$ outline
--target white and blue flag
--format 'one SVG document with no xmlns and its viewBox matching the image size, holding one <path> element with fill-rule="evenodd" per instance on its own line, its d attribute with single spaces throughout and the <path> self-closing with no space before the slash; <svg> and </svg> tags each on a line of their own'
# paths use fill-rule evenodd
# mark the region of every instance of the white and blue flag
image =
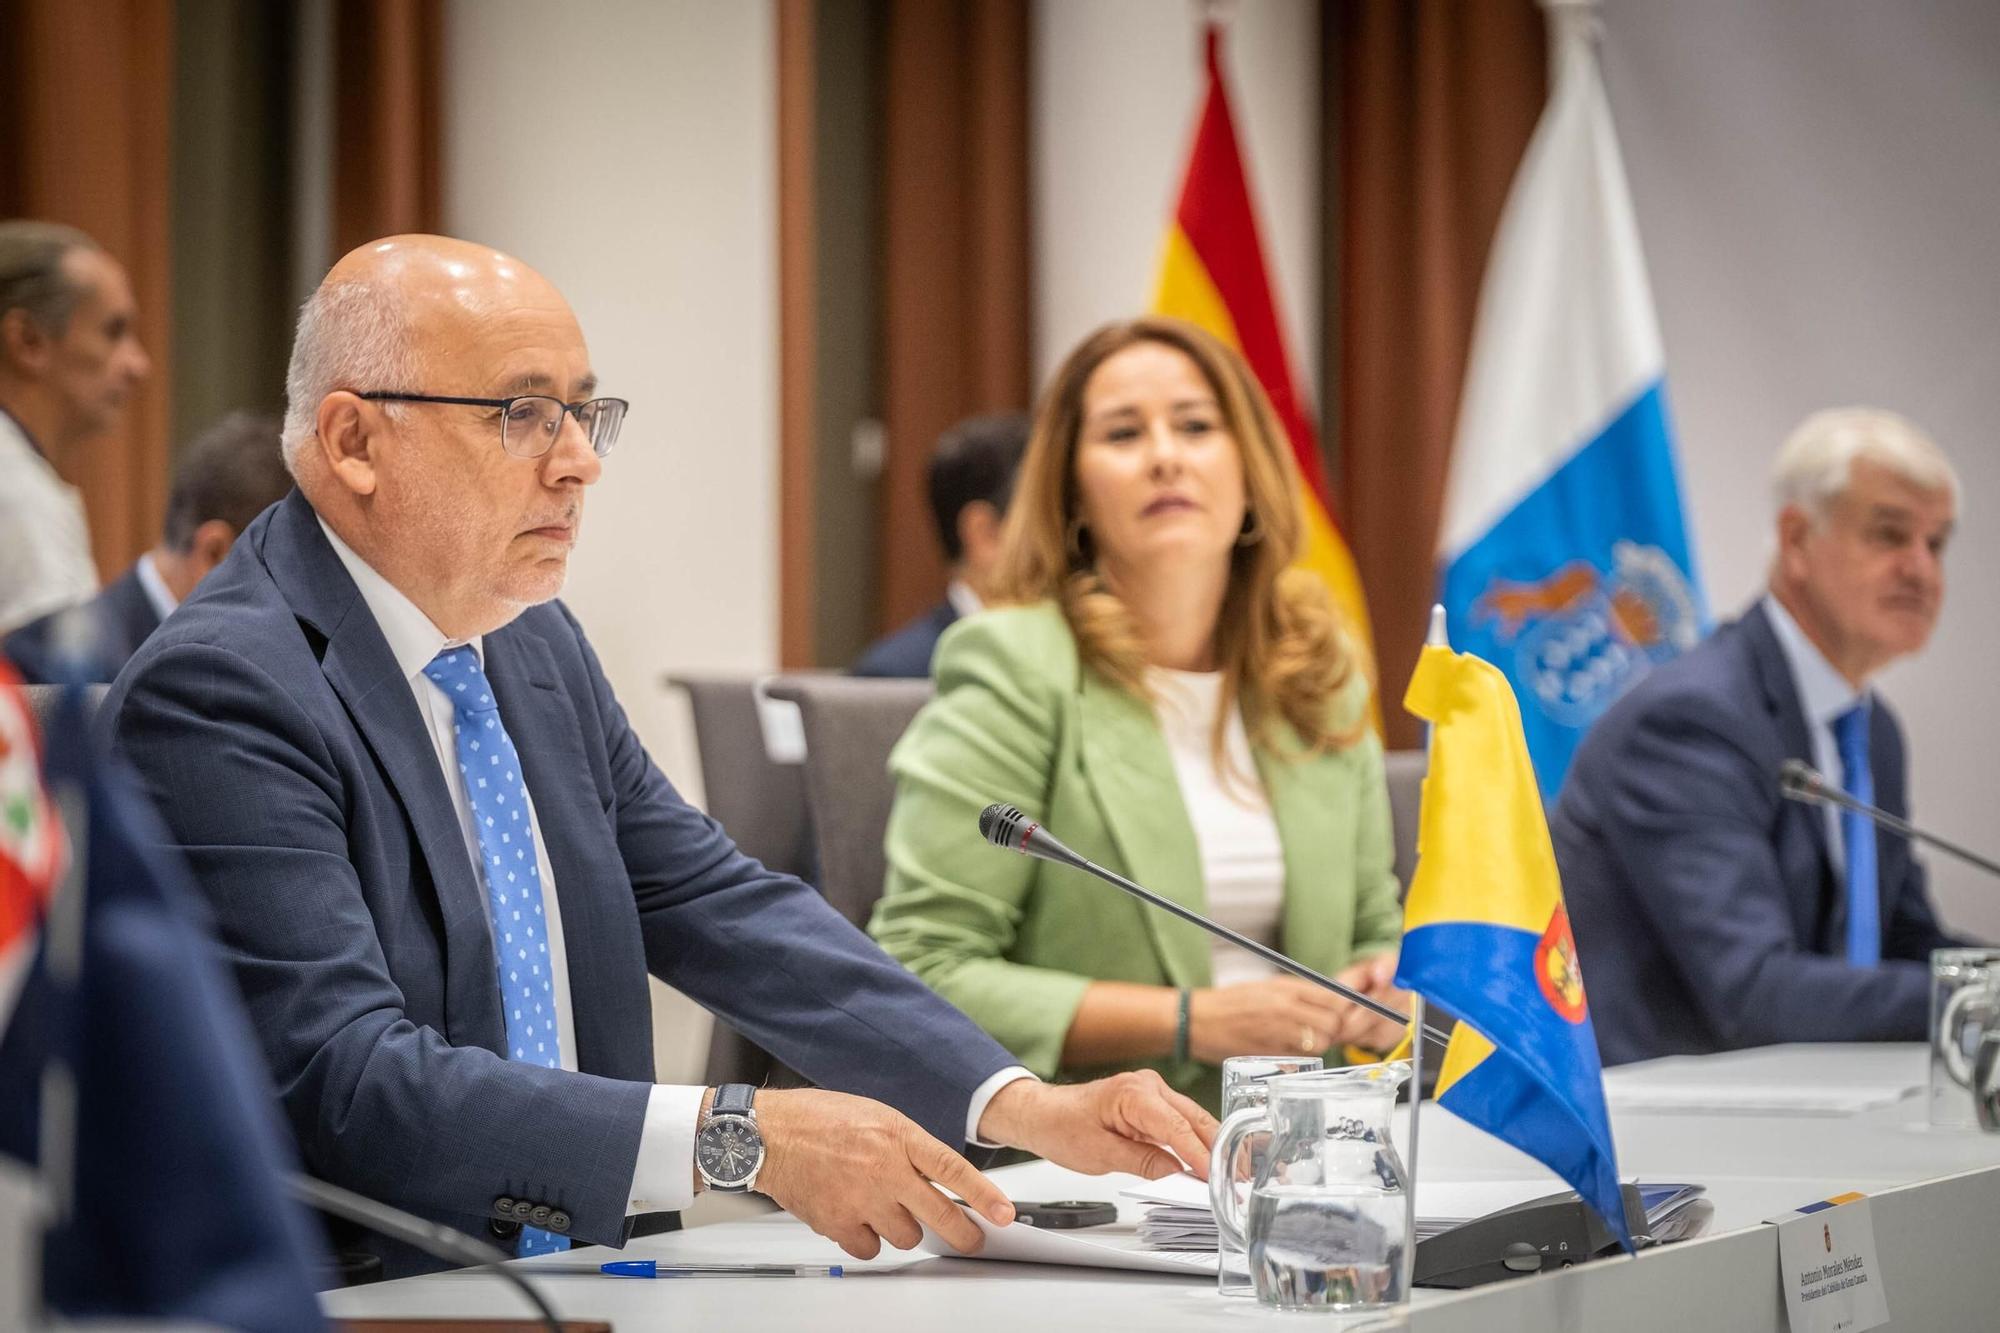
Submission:
<svg viewBox="0 0 2000 1333">
<path fill-rule="evenodd" d="M 1452 645 L 1498 665 L 1515 688 L 1534 766 L 1545 797 L 1554 797 L 1585 729 L 1621 693 L 1654 665 L 1691 647 L 1708 626 L 1682 508 L 1665 394 L 1664 357 L 1634 213 L 1595 52 L 1595 15 L 1590 6 L 1554 2 L 1546 7 L 1554 31 L 1551 96 L 1508 196 L 1486 272 L 1457 426 L 1440 536 L 1442 591 Z"/>
</svg>

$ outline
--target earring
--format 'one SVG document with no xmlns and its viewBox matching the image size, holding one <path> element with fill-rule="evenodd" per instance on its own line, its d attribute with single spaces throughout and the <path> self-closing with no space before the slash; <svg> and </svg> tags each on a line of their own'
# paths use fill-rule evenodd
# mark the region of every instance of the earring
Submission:
<svg viewBox="0 0 2000 1333">
<path fill-rule="evenodd" d="M 1255 545 L 1263 539 L 1264 533 L 1262 526 L 1258 521 L 1254 509 L 1246 508 L 1244 519 L 1236 541 L 1236 546 L 1248 548 Z"/>
<path fill-rule="evenodd" d="M 1091 558 L 1084 545 L 1089 539 L 1088 529 L 1079 516 L 1071 520 L 1065 531 L 1065 550 L 1074 565 L 1087 565 Z"/>
</svg>

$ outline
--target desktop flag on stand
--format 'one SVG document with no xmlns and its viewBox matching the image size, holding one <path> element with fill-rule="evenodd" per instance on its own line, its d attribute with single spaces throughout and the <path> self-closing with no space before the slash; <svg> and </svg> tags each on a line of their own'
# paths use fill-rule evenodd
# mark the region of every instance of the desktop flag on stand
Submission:
<svg viewBox="0 0 2000 1333">
<path fill-rule="evenodd" d="M 64 846 L 60 822 L 40 782 L 40 750 L 31 713 L 17 673 L 0 657 L 0 1030 L 4 1030 L 21 979 L 31 958 L 37 930 L 63 862 Z"/>
<path fill-rule="evenodd" d="M 1305 484 L 1304 509 L 1306 540 L 1300 563 L 1325 580 L 1350 639 L 1373 680 L 1375 673 L 1371 622 L 1354 559 L 1333 518 L 1329 489 L 1314 427 L 1297 390 L 1261 248 L 1258 227 L 1221 69 L 1219 28 L 1211 23 L 1205 30 L 1206 93 L 1173 222 L 1166 239 L 1153 305 L 1154 312 L 1192 322 L 1241 353 L 1262 387 L 1288 437 Z"/>
<path fill-rule="evenodd" d="M 1440 536 L 1442 592 L 1453 644 L 1501 666 L 1518 688 L 1528 743 L 1542 791 L 1553 798 L 1584 731 L 1626 688 L 1654 665 L 1692 647 L 1708 625 L 1682 510 L 1665 398 L 1663 352 L 1630 197 L 1594 49 L 1595 13 L 1588 7 L 1552 3 L 1548 20 L 1557 25 L 1552 92 L 1506 203 L 1486 273 L 1455 436 Z"/>
<path fill-rule="evenodd" d="M 1448 1043 L 1435 1089 L 1439 1105 L 1544 1163 L 1581 1194 L 1630 1250 L 1594 1032 L 1549 836 L 1513 693 L 1501 672 L 1485 661 L 1435 645 L 1424 648 L 1404 705 L 1433 726 L 1420 816 L 1418 865 L 1407 897 L 1404 934 L 1395 983 L 1454 1013 L 1461 1020 Z"/>
<path fill-rule="evenodd" d="M 81 687 L 71 686 L 48 730 L 46 780 L 76 853 L 70 875 L 51 901 L 40 947 L 0 1041 L 0 1154 L 36 1164 L 52 1215 L 43 1250 L 42 1293 L 48 1308 L 71 1319 L 155 1317 L 242 1330 L 313 1330 L 325 1327 L 313 1291 L 318 1243 L 311 1220 L 286 1196 L 282 1173 L 295 1169 L 288 1135 L 236 994 L 200 924 L 205 918 L 149 807 L 91 738 Z M 20 694 L 0 689 L 0 715 L 11 715 Z"/>
</svg>

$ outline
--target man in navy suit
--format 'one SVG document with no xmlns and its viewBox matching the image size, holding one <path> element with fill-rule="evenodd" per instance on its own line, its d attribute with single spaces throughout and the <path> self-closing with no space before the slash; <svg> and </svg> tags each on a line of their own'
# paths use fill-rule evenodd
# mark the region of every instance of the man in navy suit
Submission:
<svg viewBox="0 0 2000 1333">
<path fill-rule="evenodd" d="M 1929 951 L 1955 943 L 1940 927 L 1908 844 L 1860 818 L 1781 799 L 1777 775 L 1786 759 L 1802 759 L 1861 799 L 1903 816 L 1908 811 L 1903 731 L 1869 683 L 1887 663 L 1924 647 L 1942 607 L 1944 551 L 1956 516 L 1958 485 L 1949 461 L 1916 427 L 1891 413 L 1854 408 L 1813 415 L 1786 442 L 1776 463 L 1777 547 L 1765 598 L 1694 650 L 1648 675 L 1585 736 L 1550 824 L 1587 985 L 1592 1019 L 1606 1064 L 1795 1041 L 1918 1040 L 1926 1036 Z"/>
<path fill-rule="evenodd" d="M 857 1255 L 917 1243 L 922 1222 L 966 1250 L 980 1237 L 933 1181 L 1004 1223 L 1012 1206 L 954 1151 L 969 1142 L 1018 1147 L 1084 1169 L 1161 1173 L 1204 1155 L 1214 1122 L 1156 1079 L 1127 1076 L 1067 1087 L 1042 1084 L 797 880 L 764 870 L 675 792 L 645 753 L 560 592 L 590 487 L 620 429 L 626 404 L 601 396 L 571 309 L 546 279 L 504 253 L 438 237 L 393 237 L 342 258 L 303 310 L 289 370 L 284 449 L 298 490 L 251 525 L 227 561 L 137 654 L 106 700 L 117 735 L 203 888 L 309 1170 L 361 1192 L 534 1253 L 580 1241 L 619 1244 L 637 1213 L 682 1207 L 699 1187 L 757 1188 Z M 785 1091 L 655 1085 L 646 975 L 664 978 L 822 1087 Z M 377 1242 L 390 1275 L 427 1266 L 409 1251 Z"/>
<path fill-rule="evenodd" d="M 74 677 L 109 684 L 142 643 L 220 562 L 252 519 L 291 490 L 291 483 L 281 456 L 277 418 L 251 413 L 234 413 L 215 423 L 187 445 L 173 475 L 159 543 L 79 611 L 86 617 L 84 639 L 75 649 L 74 667 L 63 662 L 57 626 L 72 610 L 57 611 L 21 626 L 0 642 L 0 649 L 27 683 L 49 683 Z"/>
<path fill-rule="evenodd" d="M 930 504 L 950 570 L 944 601 L 871 645 L 853 667 L 853 675 L 874 677 L 927 678 L 938 639 L 951 624 L 982 609 L 998 556 L 1001 526 L 1030 430 L 1029 418 L 1017 413 L 962 420 L 938 438 L 927 476 Z"/>
</svg>

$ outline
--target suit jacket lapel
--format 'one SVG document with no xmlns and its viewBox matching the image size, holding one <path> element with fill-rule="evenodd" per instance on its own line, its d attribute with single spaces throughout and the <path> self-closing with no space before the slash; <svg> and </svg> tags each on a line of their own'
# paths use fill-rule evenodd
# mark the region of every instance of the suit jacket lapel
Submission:
<svg viewBox="0 0 2000 1333">
<path fill-rule="evenodd" d="M 1815 750 L 1788 660 L 1760 602 L 1741 618 L 1739 625 L 1749 641 L 1769 710 L 1775 722 L 1784 756 L 1815 764 Z M 1824 909 L 1828 887 L 1833 885 L 1834 869 L 1823 812 L 1817 807 L 1781 801 L 1780 819 L 1802 820 L 1817 853 L 1818 877 L 1811 884 L 1788 879 L 1787 888 L 1793 901 L 1795 919 L 1806 924 L 1809 933 L 1815 924 L 1831 927 L 1829 915 Z M 1844 917 L 1843 894 L 1835 893 L 1833 917 Z M 1775 788 L 1777 774 L 1764 775 Z"/>
<path fill-rule="evenodd" d="M 1304 760 L 1304 748 L 1288 726 L 1275 726 L 1275 752 L 1256 749 L 1259 772 L 1282 844 L 1286 891 L 1283 902 L 1281 949 L 1308 965 L 1325 971 L 1346 955 L 1353 931 L 1352 905 L 1345 914 L 1329 911 L 1325 896 L 1309 890 L 1327 880 L 1330 869 L 1352 858 L 1335 844 L 1339 821 L 1332 817 L 1336 796 L 1325 781 L 1331 766 Z"/>
<path fill-rule="evenodd" d="M 1130 879 L 1196 911 L 1206 912 L 1200 853 L 1163 736 L 1148 704 L 1084 671 L 1079 702 L 1082 766 Z M 1200 987 L 1210 983 L 1211 969 L 1207 935 L 1198 928 L 1148 906 L 1143 913 L 1165 973 L 1177 986 Z"/>
<path fill-rule="evenodd" d="M 499 1009 L 495 959 L 483 884 L 479 884 L 427 725 L 381 631 L 339 559 L 326 542 L 313 512 L 295 490 L 271 523 L 267 564 L 296 613 L 327 638 L 321 667 L 372 753 L 409 819 L 437 896 L 445 938 L 447 1035 L 457 1044 L 477 1044 L 504 1052 L 504 1027 Z"/>
<path fill-rule="evenodd" d="M 620 1034 L 607 1030 L 619 1012 L 614 1004 L 597 1002 L 604 973 L 592 964 L 602 958 L 600 943 L 620 939 L 621 924 L 603 890 L 606 884 L 624 884 L 623 868 L 581 740 L 582 726 L 569 696 L 563 690 L 550 649 L 537 635 L 512 626 L 485 637 L 485 664 L 505 725 L 519 755 L 534 808 L 536 826 L 553 875 L 562 922 L 578 1067 L 587 1070 L 601 1068 L 600 1052 L 616 1048 Z M 631 930 L 629 896 L 618 906 L 627 916 L 621 926 L 628 936 Z"/>
</svg>

